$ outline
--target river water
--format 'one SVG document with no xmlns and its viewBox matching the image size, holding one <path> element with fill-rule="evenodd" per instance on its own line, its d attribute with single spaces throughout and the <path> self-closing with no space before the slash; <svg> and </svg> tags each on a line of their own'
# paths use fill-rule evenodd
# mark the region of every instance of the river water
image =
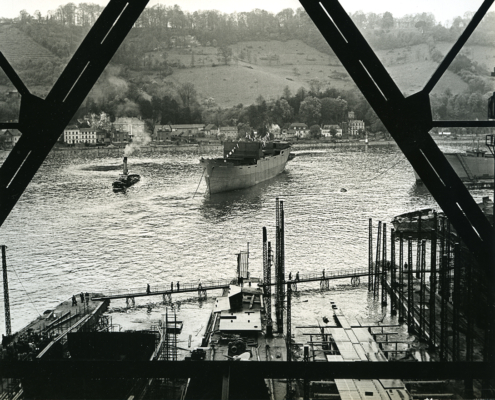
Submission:
<svg viewBox="0 0 495 400">
<path fill-rule="evenodd" d="M 202 172 L 198 162 L 199 157 L 216 155 L 187 152 L 171 154 L 139 154 L 129 158 L 130 171 L 141 174 L 142 180 L 125 193 L 113 193 L 111 183 L 121 170 L 122 157 L 50 155 L 0 230 L 0 243 L 7 245 L 12 328 L 17 331 L 38 315 L 80 292 L 106 292 L 117 289 L 154 287 L 180 281 L 184 283 L 232 278 L 235 274 L 237 253 L 249 244 L 251 274 L 262 276 L 262 227 L 267 226 L 269 239 L 275 245 L 275 197 L 283 199 L 285 213 L 286 273 L 306 273 L 367 267 L 368 247 L 368 218 L 389 223 L 394 215 L 424 207 L 438 207 L 425 188 L 416 185 L 412 168 L 399 150 L 393 146 L 376 146 L 366 149 L 362 146 L 298 151 L 296 157 L 278 177 L 249 189 L 207 197 L 204 179 L 198 186 Z M 348 281 L 333 281 L 329 292 L 320 292 L 317 284 L 300 285 L 292 305 L 293 325 L 312 324 L 326 314 L 331 316 L 330 301 L 335 301 L 350 317 L 381 319 L 382 310 L 367 294 L 366 283 L 352 289 Z M 133 310 L 124 310 L 125 301 L 114 301 L 111 305 L 112 321 L 125 329 L 146 327 L 166 312 L 160 297 L 137 300 L 139 307 Z M 187 322 L 184 327 L 186 333 L 198 338 L 210 311 L 213 298 L 200 302 L 192 295 L 182 295 L 178 318 Z M 476 200 L 491 194 L 491 190 L 472 191 Z M 0 329 L 4 333 L 3 312 Z"/>
</svg>

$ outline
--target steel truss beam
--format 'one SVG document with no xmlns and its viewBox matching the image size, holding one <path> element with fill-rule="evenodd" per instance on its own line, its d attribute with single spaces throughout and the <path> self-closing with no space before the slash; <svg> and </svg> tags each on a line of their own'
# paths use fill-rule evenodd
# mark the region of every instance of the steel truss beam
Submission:
<svg viewBox="0 0 495 400">
<path fill-rule="evenodd" d="M 23 378 L 56 379 L 59 383 L 61 379 L 73 377 L 96 378 L 150 378 L 155 377 L 182 378 L 203 376 L 207 373 L 214 371 L 220 375 L 228 370 L 233 374 L 240 374 L 244 376 L 270 378 L 308 378 L 312 380 L 329 379 L 436 379 L 480 379 L 493 377 L 495 373 L 495 368 L 493 364 L 482 362 L 443 362 L 423 363 L 371 362 L 367 363 L 347 362 L 334 362 L 318 363 L 304 362 L 296 363 L 263 361 L 255 362 L 207 361 L 190 362 L 174 361 L 103 361 L 49 360 L 43 361 L 32 361 L 2 362 L 0 372 L 1 376 L 5 378 Z"/>
<path fill-rule="evenodd" d="M 303 6 L 385 126 L 397 143 L 428 189 L 445 213 L 472 252 L 477 255 L 481 265 L 486 266 L 493 256 L 491 247 L 494 242 L 494 234 L 488 221 L 466 188 L 431 137 L 428 132 L 435 124 L 444 126 L 442 121 L 433 121 L 432 117 L 429 94 L 488 10 L 494 0 L 485 0 L 463 33 L 421 91 L 406 98 L 392 79 L 376 55 L 352 21 L 347 13 L 337 0 L 320 1 L 316 0 L 300 0 Z M 495 127 L 495 121 L 488 121 L 482 125 Z M 462 122 L 474 125 L 478 122 Z"/>
</svg>

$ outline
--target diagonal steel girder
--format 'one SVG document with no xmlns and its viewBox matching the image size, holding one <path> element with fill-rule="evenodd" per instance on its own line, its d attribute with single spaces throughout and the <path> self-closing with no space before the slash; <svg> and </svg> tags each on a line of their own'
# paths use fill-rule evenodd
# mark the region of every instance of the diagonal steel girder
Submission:
<svg viewBox="0 0 495 400">
<path fill-rule="evenodd" d="M 18 123 L 0 124 L 0 128 L 18 128 L 22 135 L 0 168 L 0 226 L 1 226 L 32 179 L 62 133 L 111 59 L 146 6 L 149 0 L 111 0 L 93 26 L 44 100 L 31 94 L 5 58 L 0 52 L 0 65 L 21 95 L 21 103 Z"/>
<path fill-rule="evenodd" d="M 404 96 L 340 3 L 336 0 L 299 0 L 359 88 L 439 205 L 445 213 L 471 252 L 477 256 L 481 266 L 487 270 L 489 277 L 493 276 L 492 268 L 494 239 L 494 234 L 489 222 L 430 135 L 429 130 L 436 124 L 432 119 L 429 93 L 453 60 L 491 5 L 494 0 L 485 1 L 473 18 L 471 22 L 421 91 L 408 97 Z M 483 126 L 495 126 L 495 121 L 487 121 Z M 478 126 L 477 122 L 473 120 L 473 126 Z M 466 120 L 462 122 L 466 126 Z"/>
</svg>

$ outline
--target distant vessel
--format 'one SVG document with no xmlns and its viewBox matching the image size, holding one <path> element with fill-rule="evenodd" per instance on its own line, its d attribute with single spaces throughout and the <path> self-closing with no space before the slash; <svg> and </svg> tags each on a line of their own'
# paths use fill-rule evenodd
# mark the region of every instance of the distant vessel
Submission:
<svg viewBox="0 0 495 400">
<path fill-rule="evenodd" d="M 200 163 L 203 166 L 207 185 L 210 194 L 230 191 L 250 187 L 274 177 L 283 171 L 290 155 L 290 144 L 286 142 L 267 142 L 264 146 L 262 142 L 224 142 L 224 158 L 208 159 L 201 158 Z"/>
<path fill-rule="evenodd" d="M 395 216 L 393 220 L 391 221 L 396 232 L 401 232 L 407 235 L 416 236 L 420 227 L 419 224 L 420 224 L 419 220 L 421 220 L 421 232 L 430 231 L 434 229 L 434 209 L 429 208 L 405 213 Z"/>
<path fill-rule="evenodd" d="M 435 210 L 431 208 L 427 208 L 401 214 L 394 217 L 392 223 L 396 232 L 405 234 L 407 236 L 417 237 L 418 233 L 424 234 L 428 234 L 435 229 Z M 492 225 L 494 220 L 493 215 L 493 201 L 486 195 L 478 205 L 484 214 Z M 438 212 L 436 221 L 437 225 L 437 229 L 441 229 L 441 220 L 444 216 L 444 212 Z"/>
<path fill-rule="evenodd" d="M 112 184 L 114 191 L 121 190 L 122 190 L 131 186 L 136 183 L 140 180 L 140 175 L 136 174 L 129 174 L 128 172 L 127 161 L 127 157 L 124 157 L 123 162 L 124 164 L 123 169 L 123 173 L 119 175 L 119 178 L 115 181 Z"/>
<path fill-rule="evenodd" d="M 485 151 L 479 148 L 468 150 L 464 153 L 443 153 L 461 180 L 469 187 L 493 187 L 494 183 L 494 158 Z M 415 171 L 416 180 L 418 183 L 422 183 L 421 179 Z"/>
</svg>

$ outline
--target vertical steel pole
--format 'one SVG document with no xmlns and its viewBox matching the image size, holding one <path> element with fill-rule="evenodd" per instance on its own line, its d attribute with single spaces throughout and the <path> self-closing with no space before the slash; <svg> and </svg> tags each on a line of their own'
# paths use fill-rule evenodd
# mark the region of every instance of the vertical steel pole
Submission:
<svg viewBox="0 0 495 400">
<path fill-rule="evenodd" d="M 382 306 L 387 305 L 387 275 L 391 264 L 388 259 L 387 238 L 387 225 L 385 222 L 383 225 L 383 249 L 382 274 L 381 278 L 382 286 Z"/>
<path fill-rule="evenodd" d="M 266 290 L 265 306 L 267 311 L 267 337 L 271 337 L 273 333 L 273 323 L 271 309 L 272 300 L 271 293 L 271 269 L 273 257 L 272 247 L 271 246 L 271 242 L 268 242 L 267 249 L 267 279 L 265 288 Z"/>
<path fill-rule="evenodd" d="M 280 271 L 279 265 L 280 261 L 280 214 L 279 199 L 277 196 L 276 201 L 276 234 L 275 257 L 275 284 L 276 282 L 275 291 L 275 302 L 276 314 L 277 332 L 283 333 L 283 327 L 281 324 L 281 319 L 282 307 L 280 295 L 280 287 L 283 283 L 279 275 Z"/>
<path fill-rule="evenodd" d="M 467 286 L 466 291 L 466 308 L 465 306 L 467 317 L 466 350 L 466 361 L 473 361 L 473 349 L 474 322 L 473 301 L 473 263 L 468 261 L 464 263 L 466 270 L 466 277 L 465 282 Z"/>
<path fill-rule="evenodd" d="M 286 307 L 287 313 L 286 325 L 287 323 L 286 330 L 286 336 L 287 356 L 287 361 L 291 363 L 291 342 L 292 338 L 291 327 L 291 303 L 292 291 L 291 284 L 287 284 L 287 303 Z"/>
<path fill-rule="evenodd" d="M 421 242 L 421 251 L 420 274 L 420 335 L 424 338 L 426 337 L 425 330 L 425 315 L 426 311 L 425 306 L 425 301 L 426 295 L 425 297 L 426 285 L 425 279 L 426 259 L 426 241 L 424 238 Z"/>
<path fill-rule="evenodd" d="M 413 295 L 414 297 L 413 288 L 413 274 L 412 251 L 412 239 L 410 236 L 408 239 L 408 316 L 407 320 L 409 331 L 414 329 L 414 302 Z"/>
<path fill-rule="evenodd" d="M 6 246 L 2 244 L 2 260 L 3 278 L 4 300 L 5 317 L 6 335 L 9 336 L 12 334 L 11 327 L 10 303 L 9 298 L 8 277 L 7 273 L 6 252 Z"/>
<path fill-rule="evenodd" d="M 390 289 L 391 293 L 390 295 L 391 299 L 391 314 L 396 316 L 397 312 L 397 290 L 396 275 L 397 267 L 395 257 L 395 230 L 391 228 L 391 238 L 390 269 L 391 285 Z"/>
<path fill-rule="evenodd" d="M 287 300 L 286 309 L 287 313 L 286 324 L 287 324 L 286 331 L 286 342 L 287 362 L 291 362 L 291 342 L 292 338 L 291 327 L 291 292 L 292 294 L 291 284 L 287 284 Z M 287 387 L 286 388 L 286 399 L 292 399 L 292 379 L 288 378 L 286 382 Z"/>
<path fill-rule="evenodd" d="M 454 268 L 453 272 L 454 274 L 453 297 L 453 321 L 452 325 L 453 329 L 453 338 L 452 336 L 453 343 L 452 348 L 453 362 L 460 361 L 460 335 L 459 331 L 460 317 L 460 304 L 461 298 L 460 293 L 461 289 L 460 286 L 461 282 L 460 253 L 460 244 L 455 242 L 454 247 Z"/>
<path fill-rule="evenodd" d="M 418 221 L 418 230 L 417 235 L 418 233 L 417 244 L 417 248 L 416 267 L 416 278 L 420 279 L 420 249 L 421 245 L 422 229 L 422 219 L 421 214 L 419 214 Z"/>
<path fill-rule="evenodd" d="M 434 212 L 434 226 L 431 232 L 431 243 L 430 280 L 429 317 L 429 326 L 430 346 L 433 350 L 436 344 L 436 295 L 437 278 L 436 265 L 437 261 L 436 257 L 437 247 L 437 214 L 438 213 Z"/>
<path fill-rule="evenodd" d="M 448 325 L 447 314 L 447 304 L 448 298 L 447 291 L 448 293 L 447 282 L 447 270 L 446 239 L 446 222 L 445 218 L 442 218 L 442 234 L 441 247 L 440 282 L 441 302 L 440 341 L 440 357 L 441 361 L 448 361 L 447 348 L 448 342 L 447 329 Z"/>
<path fill-rule="evenodd" d="M 373 295 L 374 293 L 374 298 L 378 297 L 379 283 L 379 276 L 380 268 L 379 268 L 381 261 L 380 257 L 381 239 L 381 221 L 379 221 L 378 224 L 377 242 L 376 251 L 376 256 L 374 272 L 375 272 L 373 289 L 374 287 Z"/>
<path fill-rule="evenodd" d="M 280 257 L 279 270 L 280 268 L 279 276 L 281 281 L 280 288 L 280 302 L 282 309 L 280 315 L 281 320 L 280 323 L 283 327 L 283 323 L 284 315 L 283 310 L 285 302 L 285 248 L 284 243 L 285 235 L 284 231 L 285 227 L 284 218 L 284 214 L 283 201 L 280 201 L 280 215 L 279 219 L 280 227 Z"/>
<path fill-rule="evenodd" d="M 404 296 L 404 279 L 403 244 L 403 232 L 400 232 L 399 237 L 400 242 L 399 246 L 399 321 L 400 323 L 404 322 L 404 301 L 405 303 Z"/>
<path fill-rule="evenodd" d="M 368 267 L 368 291 L 372 291 L 373 289 L 373 252 L 372 231 L 372 220 L 373 219 L 369 218 L 369 242 Z"/>
<path fill-rule="evenodd" d="M 263 273 L 264 289 L 263 294 L 264 292 L 264 298 L 265 308 L 267 320 L 271 320 L 271 301 L 270 294 L 271 290 L 270 281 L 270 271 L 268 259 L 269 257 L 268 252 L 267 231 L 266 227 L 263 227 Z"/>
<path fill-rule="evenodd" d="M 304 395 L 303 400 L 310 400 L 309 391 L 309 379 L 306 377 L 304 377 Z M 303 356 L 304 358 L 304 362 L 309 362 L 309 347 L 308 345 L 304 345 Z"/>
<path fill-rule="evenodd" d="M 267 277 L 267 265 L 268 261 L 267 248 L 267 231 L 266 227 L 262 227 L 262 236 L 263 256 L 263 281 L 266 285 Z"/>
</svg>

